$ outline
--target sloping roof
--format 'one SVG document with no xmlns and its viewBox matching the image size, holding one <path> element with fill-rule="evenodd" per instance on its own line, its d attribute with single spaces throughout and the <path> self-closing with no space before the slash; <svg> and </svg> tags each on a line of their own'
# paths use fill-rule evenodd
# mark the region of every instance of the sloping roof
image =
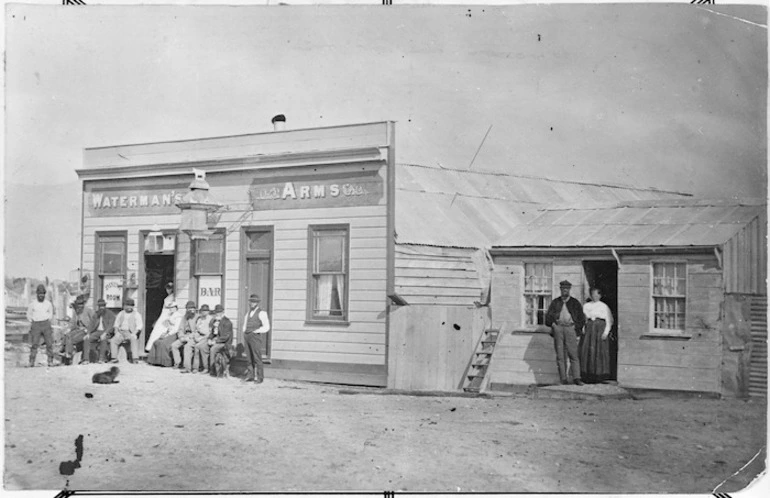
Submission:
<svg viewBox="0 0 770 498">
<path fill-rule="evenodd" d="M 714 200 L 670 199 L 669 200 L 637 201 L 590 207 L 552 207 L 540 209 L 535 217 L 518 225 L 493 243 L 494 247 L 644 247 L 717 246 L 725 243 L 747 224 L 767 209 L 766 203 L 763 199 L 733 200 Z"/>
<path fill-rule="evenodd" d="M 689 194 L 646 188 L 637 188 L 619 185 L 569 181 L 531 176 L 482 171 L 457 170 L 410 164 L 396 164 L 396 243 L 456 247 L 489 247 L 503 234 L 537 216 L 538 209 L 545 205 L 569 203 L 575 206 L 596 204 L 600 200 L 613 202 L 658 199 L 681 199 Z"/>
</svg>

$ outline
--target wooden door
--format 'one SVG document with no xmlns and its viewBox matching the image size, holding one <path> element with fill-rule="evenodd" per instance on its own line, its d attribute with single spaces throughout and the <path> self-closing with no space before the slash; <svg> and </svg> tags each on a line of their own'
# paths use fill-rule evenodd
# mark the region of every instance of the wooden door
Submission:
<svg viewBox="0 0 770 498">
<path fill-rule="evenodd" d="M 251 294 L 258 294 L 261 299 L 260 307 L 267 312 L 272 324 L 273 317 L 271 308 L 272 298 L 272 231 L 266 230 L 246 231 L 246 245 L 244 253 L 244 262 L 245 272 L 242 293 L 241 302 L 245 304 L 243 308 L 243 316 L 248 308 L 248 299 Z M 271 350 L 270 346 L 273 333 L 272 328 L 266 335 L 263 345 L 263 356 L 269 358 Z"/>
</svg>

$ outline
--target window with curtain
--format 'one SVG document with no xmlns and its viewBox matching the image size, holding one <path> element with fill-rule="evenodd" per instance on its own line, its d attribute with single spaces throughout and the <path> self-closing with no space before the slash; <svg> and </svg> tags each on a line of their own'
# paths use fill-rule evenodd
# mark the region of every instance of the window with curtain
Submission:
<svg viewBox="0 0 770 498">
<path fill-rule="evenodd" d="M 686 263 L 653 263 L 653 287 L 652 291 L 653 307 L 653 323 L 656 330 L 681 332 L 685 330 L 686 324 Z"/>
<path fill-rule="evenodd" d="M 336 225 L 327 227 L 319 226 L 310 227 L 309 254 L 310 271 L 308 313 L 308 319 L 313 320 L 340 321 L 347 321 L 348 316 L 347 301 L 349 227 Z"/>
<path fill-rule="evenodd" d="M 206 303 L 211 309 L 218 304 L 224 305 L 223 299 L 224 255 L 224 233 L 215 233 L 207 240 L 195 240 L 193 244 L 193 273 L 197 289 L 197 303 L 199 307 Z"/>
<path fill-rule="evenodd" d="M 524 267 L 525 271 L 524 293 L 525 307 L 525 324 L 530 326 L 545 325 L 545 316 L 552 297 L 552 263 L 525 263 Z"/>
<path fill-rule="evenodd" d="M 124 283 L 126 272 L 126 235 L 97 234 L 97 270 L 99 281 L 98 297 L 106 300 L 108 308 L 121 308 L 123 299 Z"/>
</svg>

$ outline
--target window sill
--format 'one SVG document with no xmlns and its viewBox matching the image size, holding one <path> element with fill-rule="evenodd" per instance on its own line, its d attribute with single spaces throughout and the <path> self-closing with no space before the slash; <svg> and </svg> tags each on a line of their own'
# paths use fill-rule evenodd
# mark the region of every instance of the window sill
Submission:
<svg viewBox="0 0 770 498">
<path fill-rule="evenodd" d="M 305 320 L 305 325 L 318 325 L 341 326 L 349 326 L 350 322 L 346 320 L 320 320 L 314 319 L 316 320 L 310 319 L 312 320 Z"/>
<path fill-rule="evenodd" d="M 657 338 L 662 339 L 671 339 L 688 340 L 692 338 L 692 334 L 685 333 L 669 332 L 649 332 L 641 335 L 641 339 L 653 339 Z"/>
</svg>

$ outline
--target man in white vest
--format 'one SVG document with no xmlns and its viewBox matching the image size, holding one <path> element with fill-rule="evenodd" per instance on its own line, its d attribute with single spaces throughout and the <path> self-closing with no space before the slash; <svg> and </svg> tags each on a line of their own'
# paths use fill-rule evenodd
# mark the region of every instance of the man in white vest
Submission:
<svg viewBox="0 0 770 498">
<path fill-rule="evenodd" d="M 244 381 L 251 382 L 262 383 L 264 378 L 263 367 L 262 349 L 264 342 L 264 336 L 270 329 L 270 324 L 268 316 L 266 312 L 260 308 L 260 297 L 253 293 L 249 298 L 249 304 L 250 308 L 245 317 L 243 323 L 244 343 L 249 363 L 249 369 L 247 377 Z"/>
<path fill-rule="evenodd" d="M 134 299 L 126 299 L 123 310 L 118 315 L 115 320 L 114 328 L 115 332 L 113 337 L 110 341 L 111 363 L 118 363 L 118 349 L 121 344 L 128 341 L 131 347 L 129 361 L 134 363 L 138 355 L 137 341 L 143 327 L 143 320 L 139 312 L 134 310 Z"/>
</svg>

